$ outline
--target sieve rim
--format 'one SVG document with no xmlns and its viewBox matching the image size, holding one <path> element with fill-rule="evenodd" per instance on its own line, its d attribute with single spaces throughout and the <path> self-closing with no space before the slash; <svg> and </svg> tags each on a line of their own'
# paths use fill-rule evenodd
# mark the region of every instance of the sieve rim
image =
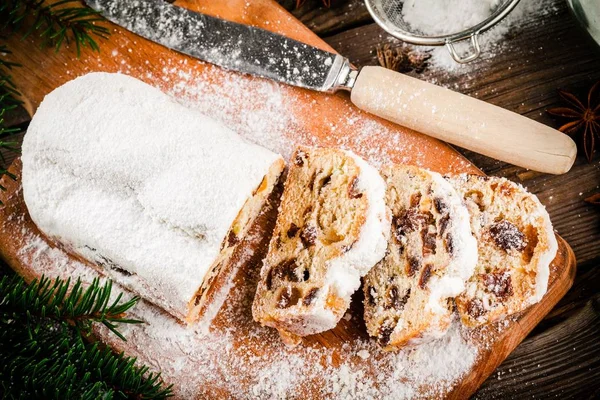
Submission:
<svg viewBox="0 0 600 400">
<path fill-rule="evenodd" d="M 449 34 L 429 36 L 410 32 L 400 28 L 387 19 L 382 18 L 379 12 L 373 4 L 374 0 L 365 0 L 365 4 L 371 16 L 378 25 L 388 33 L 396 38 L 412 44 L 432 46 L 441 46 L 467 39 L 486 31 L 496 25 L 510 13 L 516 6 L 520 0 L 507 0 L 501 5 L 487 18 L 478 24 L 458 32 Z"/>
</svg>

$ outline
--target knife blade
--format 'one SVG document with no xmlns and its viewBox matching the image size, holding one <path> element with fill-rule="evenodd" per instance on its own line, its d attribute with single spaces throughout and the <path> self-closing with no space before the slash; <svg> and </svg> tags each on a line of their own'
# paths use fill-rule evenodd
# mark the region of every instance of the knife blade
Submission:
<svg viewBox="0 0 600 400">
<path fill-rule="evenodd" d="M 347 59 L 339 55 L 325 51 L 275 33 L 243 24 L 227 21 L 170 4 L 163 0 L 85 0 L 89 6 L 99 12 L 107 19 L 147 39 L 204 61 L 232 70 L 274 80 L 291 85 L 324 92 L 332 92 L 343 88 L 350 89 L 348 80 L 352 72 L 356 73 Z"/>
<path fill-rule="evenodd" d="M 552 128 L 512 112 L 470 97 L 384 68 L 368 66 L 357 70 L 342 56 L 322 50 L 269 31 L 217 18 L 170 4 L 162 0 L 85 0 L 88 5 L 99 12 L 107 19 L 147 39 L 204 61 L 235 71 L 249 74 L 308 89 L 324 92 L 351 91 L 351 101 L 361 109 L 393 122 L 467 149 L 526 168 L 548 173 L 559 174 L 567 172 L 573 165 L 577 152 L 573 139 Z"/>
</svg>

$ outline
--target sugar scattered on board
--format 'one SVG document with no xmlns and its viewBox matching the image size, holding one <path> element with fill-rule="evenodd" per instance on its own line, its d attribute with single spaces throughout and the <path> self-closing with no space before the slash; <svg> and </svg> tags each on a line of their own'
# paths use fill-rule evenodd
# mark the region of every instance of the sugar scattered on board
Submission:
<svg viewBox="0 0 600 400">
<path fill-rule="evenodd" d="M 335 349 L 314 345 L 288 349 L 280 341 L 274 331 L 252 322 L 250 312 L 254 282 L 247 282 L 234 288 L 226 305 L 219 316 L 220 322 L 207 335 L 200 335 L 192 328 L 179 324 L 174 319 L 147 302 L 141 301 L 127 316 L 147 322 L 142 325 L 123 325 L 121 329 L 128 342 L 122 342 L 104 328 L 99 328 L 97 333 L 104 342 L 123 348 L 130 355 L 137 356 L 140 361 L 162 372 L 164 379 L 175 382 L 175 392 L 179 398 L 209 397 L 220 391 L 236 398 L 287 398 L 316 393 L 325 398 L 348 399 L 396 399 L 420 397 L 425 398 L 438 396 L 450 390 L 462 376 L 469 372 L 478 356 L 479 349 L 469 338 L 469 333 L 455 322 L 447 335 L 437 341 L 394 353 L 384 352 L 370 339 L 358 338 Z M 26 243 L 17 254 L 21 262 L 31 266 L 36 273 L 50 276 L 73 277 L 80 276 L 84 282 L 90 282 L 98 274 L 87 266 L 70 258 L 60 249 L 52 248 L 35 232 L 23 230 Z M 125 290 L 118 285 L 114 284 L 115 293 Z M 186 376 L 183 380 L 176 377 Z"/>
<path fill-rule="evenodd" d="M 125 351 L 156 370 L 161 370 L 165 379 L 174 382 L 176 394 L 181 398 L 208 397 L 220 391 L 236 398 L 281 398 L 313 393 L 325 398 L 388 398 L 393 399 L 438 396 L 445 393 L 470 371 L 479 356 L 480 348 L 470 337 L 470 333 L 455 323 L 447 335 L 438 341 L 395 353 L 384 353 L 374 341 L 362 337 L 334 349 L 313 345 L 291 350 L 283 346 L 274 331 L 260 326 L 252 321 L 250 309 L 255 282 L 246 282 L 233 288 L 225 306 L 217 318 L 218 327 L 203 335 L 188 327 L 182 325 L 147 302 L 141 301 L 131 313 L 130 317 L 144 320 L 148 324 L 122 327 L 128 342 L 123 343 L 101 327 L 98 332 L 102 340 Z M 251 141 L 288 156 L 296 144 L 317 144 L 318 138 L 296 121 L 295 104 L 302 95 L 295 94 L 286 87 L 268 81 L 227 73 L 218 68 L 184 60 L 162 59 L 143 67 L 130 65 L 128 49 L 122 48 L 112 55 L 121 72 L 139 77 L 167 91 L 185 105 L 197 109 L 222 122 Z M 394 133 L 385 125 L 346 105 L 341 120 L 320 121 L 319 130 L 330 134 L 328 145 L 355 150 L 377 166 L 391 161 L 390 153 L 408 155 L 395 161 L 408 161 L 422 166 L 427 149 L 414 146 L 414 142 Z M 22 262 L 32 266 L 37 272 L 52 276 L 82 276 L 88 283 L 97 274 L 87 266 L 72 260 L 60 250 L 51 248 L 34 232 L 24 231 L 27 243 L 18 254 Z M 466 169 L 469 164 L 458 158 L 450 168 Z M 340 127 L 352 126 L 353 136 L 339 135 Z M 323 98 L 313 107 L 329 107 L 330 98 Z M 377 139 L 385 140 L 388 146 L 376 146 Z M 356 314 L 351 323 L 360 323 L 361 317 Z M 96 68 L 104 69 L 99 58 Z"/>
<path fill-rule="evenodd" d="M 186 106 L 196 109 L 221 122 L 250 141 L 288 157 L 295 146 L 299 144 L 307 145 L 324 144 L 313 133 L 318 130 L 321 137 L 327 136 L 327 145 L 353 151 L 376 166 L 392 162 L 409 162 L 423 166 L 428 158 L 426 153 L 437 150 L 435 142 L 427 144 L 413 136 L 412 132 L 392 130 L 388 124 L 375 119 L 333 96 L 317 97 L 271 81 L 227 72 L 217 67 L 185 59 L 160 58 L 144 65 L 129 62 L 133 57 L 125 48 L 117 49 L 117 54 L 108 65 L 102 65 L 103 60 L 98 57 L 98 67 L 113 70 L 116 63 L 120 72 L 131 75 L 162 89 L 175 97 Z M 316 108 L 335 108 L 339 111 L 317 122 L 307 129 L 305 120 L 299 121 L 297 116 L 313 113 L 327 116 L 327 113 L 319 113 Z M 470 164 L 460 156 L 448 154 L 447 171 L 470 169 Z M 115 29 L 114 34 L 119 35 L 123 30 Z M 372 145 L 386 142 L 386 146 Z"/>
<path fill-rule="evenodd" d="M 363 349 L 363 350 L 358 351 L 357 354 L 361 359 L 365 360 L 369 358 L 370 354 L 368 350 Z"/>
</svg>

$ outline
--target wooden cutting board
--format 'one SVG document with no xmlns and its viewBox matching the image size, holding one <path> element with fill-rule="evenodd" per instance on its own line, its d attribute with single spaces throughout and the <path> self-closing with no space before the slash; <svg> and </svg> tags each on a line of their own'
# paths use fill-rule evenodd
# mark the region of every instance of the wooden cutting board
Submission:
<svg viewBox="0 0 600 400">
<path fill-rule="evenodd" d="M 13 53 L 10 59 L 23 65 L 14 73 L 14 80 L 23 94 L 28 112 L 33 113 L 45 95 L 58 86 L 77 76 L 93 71 L 124 72 L 166 91 L 187 98 L 188 104 L 197 104 L 204 112 L 207 92 L 220 99 L 215 108 L 222 107 L 228 116 L 225 122 L 241 129 L 249 139 L 257 138 L 258 143 L 286 152 L 296 143 L 326 146 L 345 146 L 376 163 L 401 162 L 419 165 L 444 173 L 482 173 L 450 147 L 436 140 L 361 112 L 350 104 L 347 94 L 329 95 L 279 85 L 227 72 L 149 42 L 106 22 L 112 32 L 110 38 L 100 43 L 101 53 L 84 51 L 78 60 L 72 45 L 55 54 L 52 49 L 41 49 L 35 36 L 23 40 L 15 35 L 7 41 Z M 456 398 L 465 398 L 471 395 L 479 386 L 552 308 L 571 286 L 575 273 L 575 258 L 568 244 L 559 237 L 559 251 L 552 265 L 548 292 L 542 301 L 518 316 L 473 333 L 472 340 L 478 351 L 477 360 L 462 378 L 434 391 L 420 388 L 417 395 Z M 234 371 L 241 389 L 227 385 L 228 377 L 210 380 L 196 375 L 172 354 L 179 351 L 187 354 L 177 339 L 158 337 L 184 328 L 149 304 L 141 303 L 137 308 L 138 316 L 148 321 L 159 321 L 167 327 L 163 332 L 140 328 L 127 328 L 128 342 L 120 342 L 101 330 L 99 335 L 117 350 L 124 350 L 157 369 L 163 370 L 165 379 L 174 384 L 178 395 L 187 399 L 193 391 L 199 397 L 253 397 L 250 389 L 256 376 L 250 360 L 249 367 Z M 89 268 L 57 249 L 49 248 L 27 215 L 19 183 L 3 178 L 7 190 L 0 198 L 6 205 L 0 209 L 0 255 L 17 271 L 30 280 L 44 273 L 65 276 L 84 274 L 88 280 L 93 274 Z M 328 50 L 333 50 L 272 0 L 191 1 L 187 0 L 175 4 L 234 21 L 262 27 Z M 232 336 L 230 343 L 237 353 L 224 349 L 216 363 L 241 362 L 230 357 L 238 357 L 241 350 L 261 358 L 284 351 L 271 331 L 253 326 L 247 305 L 234 311 L 228 304 L 215 320 L 214 329 Z M 342 365 L 349 344 L 359 340 L 368 342 L 360 315 L 360 303 L 355 301 L 349 318 L 342 320 L 335 330 L 306 339 L 303 346 L 316 352 L 330 351 L 328 359 L 317 360 L 331 369 Z M 270 116 L 285 119 L 277 132 L 285 144 L 283 149 L 269 143 L 274 139 L 252 131 L 257 125 L 242 120 L 251 110 L 266 118 Z M 255 242 L 255 258 L 237 277 L 232 301 L 246 292 L 250 297 L 266 242 Z M 325 393 L 319 388 L 327 381 L 307 375 L 306 380 L 293 383 L 298 391 L 285 391 L 285 397 L 319 398 Z M 262 114 L 265 89 L 276 92 L 284 113 Z M 380 362 L 387 355 L 377 353 L 361 361 L 374 367 L 367 372 L 375 377 L 387 372 Z M 216 344 L 198 335 L 192 335 L 190 346 L 210 347 Z M 301 361 L 313 362 L 303 350 L 289 350 Z M 19 177 L 20 165 L 17 160 L 10 169 Z M 198 86 L 216 88 L 214 94 L 208 89 L 196 91 L 190 89 Z M 220 109 L 213 112 L 218 119 Z M 240 97 L 240 86 L 245 94 Z"/>
</svg>

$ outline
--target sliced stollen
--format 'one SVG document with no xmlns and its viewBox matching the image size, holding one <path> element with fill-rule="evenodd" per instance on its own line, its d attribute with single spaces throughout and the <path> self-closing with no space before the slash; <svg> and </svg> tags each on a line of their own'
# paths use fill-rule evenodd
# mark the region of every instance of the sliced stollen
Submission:
<svg viewBox="0 0 600 400">
<path fill-rule="evenodd" d="M 285 185 L 276 225 L 262 269 L 252 309 L 254 319 L 264 325 L 278 329 L 285 342 L 289 344 L 297 344 L 301 337 L 333 329 L 349 307 L 351 295 L 360 287 L 360 280 L 384 255 L 389 232 L 390 222 L 384 200 L 385 184 L 379 173 L 362 159 L 350 152 L 334 149 L 301 147 L 294 152 Z"/>
<path fill-rule="evenodd" d="M 48 94 L 33 117 L 23 143 L 23 195 L 31 217 L 43 234 L 118 282 L 182 320 L 208 322 L 219 310 L 236 269 L 242 261 L 240 244 L 276 185 L 284 166 L 282 157 L 268 150 L 248 142 L 218 122 L 183 106 L 153 87 L 126 75 L 101 73 L 92 73 L 69 82 Z"/>
<path fill-rule="evenodd" d="M 463 292 L 466 281 L 472 276 L 477 260 L 477 244 L 470 230 L 468 213 L 459 195 L 440 174 L 413 166 L 387 166 L 382 172 L 387 185 L 386 202 L 392 213 L 392 232 L 385 257 L 364 278 L 364 315 L 368 332 L 387 350 L 395 350 L 407 345 L 422 343 L 442 336 L 448 329 L 452 316 L 451 298 Z"/>
<path fill-rule="evenodd" d="M 464 199 L 470 214 L 471 228 L 478 241 L 478 262 L 475 273 L 468 283 L 465 292 L 456 298 L 456 305 L 462 321 L 465 325 L 473 327 L 493 321 L 503 316 L 518 312 L 539 301 L 547 291 L 550 264 L 557 252 L 557 241 L 547 212 L 536 196 L 527 192 L 522 186 L 502 178 L 468 175 L 460 175 L 448 179 Z"/>
</svg>

